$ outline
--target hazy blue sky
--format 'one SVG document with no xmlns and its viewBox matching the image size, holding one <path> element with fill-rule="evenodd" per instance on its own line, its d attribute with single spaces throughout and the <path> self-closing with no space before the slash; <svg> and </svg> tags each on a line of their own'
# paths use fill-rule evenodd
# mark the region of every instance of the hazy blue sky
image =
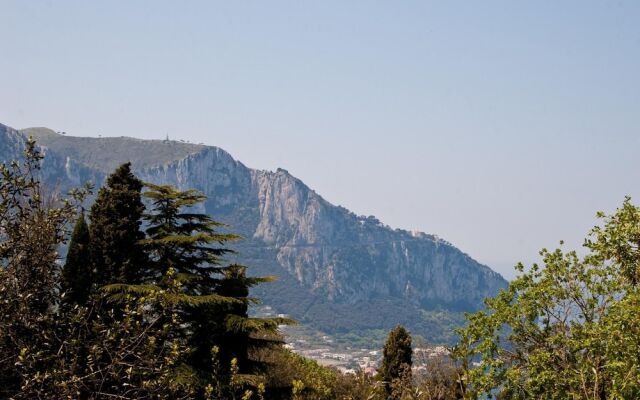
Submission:
<svg viewBox="0 0 640 400">
<path fill-rule="evenodd" d="M 392 227 L 414 228 L 441 236 L 510 278 L 515 261 L 532 262 L 541 246 L 555 246 L 561 238 L 576 247 L 593 223 L 596 210 L 613 210 L 628 193 L 640 201 L 640 1 L 391 1 L 189 2 L 131 1 L 0 1 L 0 121 L 13 127 L 46 126 L 75 135 L 131 136 L 149 138 L 169 137 L 220 146 L 251 167 L 265 169 L 285 168 L 330 200 L 361 214 L 373 214 Z"/>
</svg>

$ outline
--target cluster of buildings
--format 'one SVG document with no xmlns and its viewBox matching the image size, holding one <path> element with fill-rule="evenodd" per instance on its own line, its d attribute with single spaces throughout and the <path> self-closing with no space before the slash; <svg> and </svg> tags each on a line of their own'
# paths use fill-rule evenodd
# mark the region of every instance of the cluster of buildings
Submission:
<svg viewBox="0 0 640 400">
<path fill-rule="evenodd" d="M 345 374 L 354 374 L 361 371 L 369 375 L 375 375 L 382 358 L 382 349 L 353 348 L 336 344 L 333 337 L 326 335 L 319 335 L 302 330 L 298 327 L 281 326 L 281 330 L 285 333 L 287 343 L 285 347 L 302 356 L 316 361 L 322 365 L 333 367 Z M 414 364 L 414 370 L 424 369 L 426 364 L 431 361 L 445 358 L 450 354 L 445 346 L 415 347 L 413 356 Z M 275 315 L 271 307 L 263 306 L 260 311 L 261 316 L 271 317 Z M 286 314 L 277 314 L 277 317 L 287 318 Z"/>
<path fill-rule="evenodd" d="M 421 360 L 430 359 L 443 358 L 449 355 L 448 349 L 444 346 L 429 346 L 431 347 L 415 348 L 413 351 L 414 358 L 420 361 Z"/>
<path fill-rule="evenodd" d="M 322 365 L 334 367 L 343 373 L 350 374 L 354 374 L 358 371 L 363 371 L 368 374 L 372 375 L 376 373 L 376 369 L 381 359 L 381 351 L 368 349 L 353 349 L 349 348 L 338 350 L 328 347 L 311 347 L 305 339 L 294 339 L 285 346 L 291 350 L 303 356 L 314 360 Z M 333 343 L 331 338 L 324 339 L 329 343 Z"/>
<path fill-rule="evenodd" d="M 343 373 L 348 374 L 354 374 L 361 371 L 369 375 L 375 375 L 380 364 L 382 356 L 382 351 L 378 350 L 364 349 L 349 349 L 338 350 L 327 347 L 311 347 L 305 339 L 295 339 L 287 344 L 288 348 L 300 355 L 315 360 L 322 365 L 334 367 Z M 413 371 L 420 371 L 427 370 L 427 363 L 435 361 L 447 359 L 449 352 L 445 346 L 431 346 L 429 347 L 415 348 L 413 358 L 414 362 Z"/>
</svg>

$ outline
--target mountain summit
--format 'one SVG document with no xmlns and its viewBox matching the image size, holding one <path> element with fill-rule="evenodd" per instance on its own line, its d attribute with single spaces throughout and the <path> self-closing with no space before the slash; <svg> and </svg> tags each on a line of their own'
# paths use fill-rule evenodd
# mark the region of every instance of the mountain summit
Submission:
<svg viewBox="0 0 640 400">
<path fill-rule="evenodd" d="M 279 313 L 286 313 L 304 323 L 328 332 L 346 332 L 388 328 L 401 323 L 435 343 L 450 340 L 449 325 L 461 311 L 472 311 L 482 307 L 482 300 L 506 286 L 506 282 L 499 274 L 480 264 L 448 242 L 429 234 L 390 228 L 374 217 L 359 216 L 342 207 L 333 205 L 282 168 L 274 172 L 248 168 L 221 148 L 166 140 L 143 140 L 124 137 L 94 138 L 66 136 L 45 128 L 31 128 L 18 131 L 0 124 L 0 162 L 17 157 L 26 136 L 32 135 L 45 151 L 44 171 L 48 180 L 63 187 L 81 184 L 88 179 L 100 186 L 107 174 L 122 162 L 132 161 L 136 174 L 145 181 L 174 185 L 181 189 L 196 188 L 208 196 L 204 211 L 246 238 L 237 245 L 237 260 L 250 266 L 257 275 L 271 274 L 279 278 L 275 284 L 266 285 L 256 294 Z"/>
</svg>

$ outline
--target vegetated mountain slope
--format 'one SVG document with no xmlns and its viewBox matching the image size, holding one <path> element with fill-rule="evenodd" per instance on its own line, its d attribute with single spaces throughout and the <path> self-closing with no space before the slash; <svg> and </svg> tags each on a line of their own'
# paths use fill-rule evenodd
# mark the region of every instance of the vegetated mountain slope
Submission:
<svg viewBox="0 0 640 400">
<path fill-rule="evenodd" d="M 48 156 L 76 167 L 55 173 L 71 175 L 70 179 L 75 185 L 79 177 L 92 176 L 99 184 L 107 172 L 121 162 L 131 160 L 142 179 L 157 183 L 171 183 L 182 189 L 197 188 L 209 197 L 205 211 L 243 235 L 245 239 L 237 244 L 238 261 L 248 264 L 255 274 L 272 274 L 279 278 L 278 282 L 260 287 L 256 294 L 279 311 L 329 332 L 346 332 L 354 330 L 387 329 L 398 323 L 405 324 L 415 332 L 435 341 L 451 340 L 450 325 L 460 320 L 459 312 L 480 308 L 484 297 L 493 295 L 507 284 L 501 276 L 446 242 L 431 235 L 389 228 L 373 217 L 358 216 L 344 208 L 332 205 L 285 170 L 273 172 L 249 169 L 220 148 L 159 141 L 148 141 L 125 138 L 72 138 L 41 129 L 26 131 L 36 135 L 40 143 L 47 148 Z M 132 153 L 129 143 L 135 143 L 138 148 Z M 4 133 L 2 142 L 13 136 Z M 51 169 L 62 169 L 57 163 Z M 85 168 L 81 175 L 75 171 Z"/>
<path fill-rule="evenodd" d="M 145 168 L 162 164 L 180 159 L 206 148 L 202 145 L 172 141 L 154 140 L 143 140 L 127 137 L 112 137 L 98 138 L 66 136 L 47 128 L 37 127 L 20 130 L 24 135 L 34 137 L 38 143 L 46 143 L 47 147 L 57 153 L 81 162 L 85 165 L 107 174 L 111 172 L 122 163 L 134 159 L 138 168 Z"/>
</svg>

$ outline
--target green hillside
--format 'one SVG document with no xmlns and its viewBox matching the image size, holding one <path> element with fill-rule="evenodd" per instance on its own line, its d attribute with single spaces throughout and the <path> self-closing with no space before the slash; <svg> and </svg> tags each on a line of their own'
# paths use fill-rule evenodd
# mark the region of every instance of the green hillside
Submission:
<svg viewBox="0 0 640 400">
<path fill-rule="evenodd" d="M 47 147 L 59 153 L 70 157 L 102 172 L 109 173 L 124 162 L 131 161 L 138 168 L 144 168 L 161 165 L 184 158 L 189 155 L 199 152 L 207 146 L 168 140 L 144 140 L 127 137 L 106 137 L 102 138 L 82 137 L 77 137 L 59 134 L 49 128 L 39 127 L 31 127 L 19 131 L 26 136 L 33 136 L 39 144 Z"/>
</svg>

